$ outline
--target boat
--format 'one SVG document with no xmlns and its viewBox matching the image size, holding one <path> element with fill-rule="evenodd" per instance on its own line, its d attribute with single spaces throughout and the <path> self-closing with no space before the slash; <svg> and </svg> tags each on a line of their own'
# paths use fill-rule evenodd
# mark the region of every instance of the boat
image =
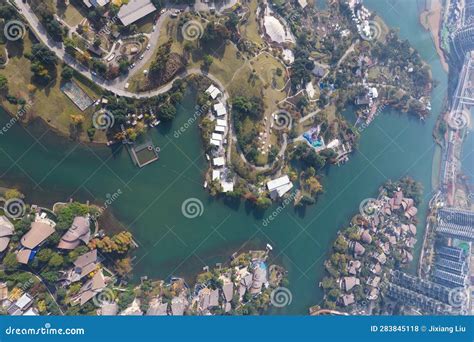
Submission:
<svg viewBox="0 0 474 342">
<path fill-rule="evenodd" d="M 269 244 L 268 245 L 267 243 L 266 248 L 271 251 L 273 250 L 273 247 Z"/>
<path fill-rule="evenodd" d="M 204 188 L 207 188 L 208 184 L 208 183 L 206 180 L 203 185 Z"/>
</svg>

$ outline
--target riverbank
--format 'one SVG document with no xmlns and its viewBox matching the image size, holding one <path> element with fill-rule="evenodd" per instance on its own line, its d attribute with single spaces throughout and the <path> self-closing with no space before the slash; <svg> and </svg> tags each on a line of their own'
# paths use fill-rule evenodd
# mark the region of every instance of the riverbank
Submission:
<svg viewBox="0 0 474 342">
<path fill-rule="evenodd" d="M 340 231 L 334 244 L 331 256 L 325 263 L 327 276 L 321 280 L 320 285 L 325 291 L 323 309 L 346 311 L 352 314 L 374 315 L 391 313 L 384 303 L 386 283 L 389 282 L 390 272 L 404 268 L 413 261 L 413 249 L 417 241 L 417 231 L 416 226 L 418 222 L 417 213 L 423 193 L 422 185 L 407 177 L 397 182 L 388 181 L 381 187 L 377 198 L 373 198 L 362 201 L 359 208 L 360 213 L 354 216 L 346 228 Z"/>
<path fill-rule="evenodd" d="M 444 70 L 449 73 L 449 65 L 446 60 L 445 54 L 441 47 L 440 40 L 440 29 L 443 24 L 443 14 L 444 10 L 443 7 L 442 0 L 432 0 L 428 2 L 431 4 L 431 9 L 421 12 L 420 17 L 420 23 L 426 30 L 430 32 L 432 39 Z"/>
<path fill-rule="evenodd" d="M 366 1 L 367 6 L 377 12 L 390 27 L 400 27 L 400 38 L 408 39 L 432 67 L 434 79 L 438 80 L 440 85 L 432 90 L 432 111 L 425 121 L 385 108 L 369 127 L 365 128 L 356 153 L 344 167 L 334 167 L 327 171 L 323 180 L 325 191 L 319 198 L 316 205 L 305 210 L 294 210 L 289 206 L 283 208 L 273 205 L 266 214 L 257 215 L 243 203 L 213 200 L 202 188 L 202 177 L 208 166 L 200 142 L 201 136 L 197 127 L 191 127 L 177 138 L 169 134 L 184 127 L 195 111 L 196 93 L 187 92 L 173 122 L 160 124 L 150 136 L 156 146 L 161 146 L 160 161 L 140 170 L 133 166 L 127 151 L 119 147 L 113 151 L 100 145 L 91 149 L 59 137 L 37 124 L 28 127 L 32 137 L 18 125 L 12 127 L 10 132 L 2 137 L 0 172 L 2 182 L 19 187 L 23 193 L 34 194 L 33 202 L 56 202 L 72 197 L 76 200 L 84 202 L 93 197 L 99 202 L 106 201 L 106 196 L 121 188 L 123 193 L 112 205 L 113 211 L 120 221 L 131 228 L 140 248 L 136 251 L 135 278 L 147 275 L 155 279 L 164 279 L 173 274 L 192 282 L 198 269 L 226 260 L 233 252 L 262 249 L 269 243 L 274 247 L 270 259 L 288 270 L 289 288 L 294 296 L 291 305 L 275 309 L 270 313 L 296 315 L 307 314 L 308 304 L 321 302 L 324 293 L 315 286 L 325 273 L 323 263 L 340 227 L 345 225 L 363 199 L 375 196 L 373 184 L 381 184 L 388 178 L 397 179 L 407 173 L 423 183 L 425 189 L 430 189 L 433 146 L 432 132 L 436 118 L 441 111 L 445 94 L 446 76 L 437 58 L 429 34 L 421 28 L 415 3 L 410 1 L 398 2 L 393 10 L 378 0 Z M 181 209 L 183 202 L 190 198 L 197 198 L 202 204 L 201 216 L 191 219 L 184 217 Z M 3 126 L 11 118 L 0 109 L 0 122 Z M 274 212 L 278 217 L 266 226 L 262 222 Z M 424 229 L 424 222 L 417 226 L 420 242 Z M 418 208 L 421 216 L 425 210 L 423 205 Z M 414 252 L 414 263 L 417 257 L 417 245 Z M 34 139 L 39 139 L 44 148 Z"/>
</svg>

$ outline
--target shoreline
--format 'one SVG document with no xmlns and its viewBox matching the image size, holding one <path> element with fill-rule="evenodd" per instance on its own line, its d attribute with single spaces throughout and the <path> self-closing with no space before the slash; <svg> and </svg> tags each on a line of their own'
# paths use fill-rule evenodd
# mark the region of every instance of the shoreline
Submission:
<svg viewBox="0 0 474 342">
<path fill-rule="evenodd" d="M 25 121 L 18 120 L 15 124 L 19 124 L 25 127 L 27 127 L 35 123 L 36 120 L 39 124 L 47 128 L 51 132 L 58 136 L 58 137 L 66 140 L 70 142 L 74 142 L 87 145 L 93 147 L 102 147 L 107 146 L 107 142 L 97 142 L 88 140 L 84 140 L 81 138 L 78 140 L 74 140 L 70 138 L 67 134 L 56 127 L 48 123 L 45 119 L 40 116 L 33 115 L 33 116 Z M 12 118 L 16 118 L 18 116 L 7 108 L 0 102 L 0 110 L 2 110 Z"/>
<path fill-rule="evenodd" d="M 449 72 L 449 64 L 448 64 L 443 50 L 440 45 L 440 30 L 442 22 L 442 17 L 443 7 L 440 0 L 432 0 L 430 10 L 422 11 L 419 16 L 419 21 L 421 25 L 425 30 L 430 32 L 431 36 L 440 60 L 442 66 L 444 71 Z"/>
</svg>

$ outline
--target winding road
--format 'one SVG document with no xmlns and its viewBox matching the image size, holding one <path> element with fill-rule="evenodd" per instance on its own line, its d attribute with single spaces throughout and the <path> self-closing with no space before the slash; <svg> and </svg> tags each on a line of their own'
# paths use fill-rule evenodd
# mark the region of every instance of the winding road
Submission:
<svg viewBox="0 0 474 342">
<path fill-rule="evenodd" d="M 217 78 L 210 74 L 204 72 L 198 68 L 192 68 L 185 71 L 176 76 L 172 81 L 158 88 L 148 92 L 136 93 L 128 91 L 124 88 L 128 79 L 140 70 L 140 65 L 144 65 L 150 59 L 153 54 L 149 53 L 145 54 L 145 58 L 139 62 L 139 64 L 126 75 L 111 81 L 106 80 L 98 76 L 93 75 L 91 71 L 76 60 L 65 51 L 64 45 L 53 40 L 48 34 L 29 5 L 21 0 L 14 0 L 15 5 L 23 15 L 30 27 L 41 42 L 54 52 L 58 58 L 85 77 L 104 89 L 113 93 L 119 96 L 134 98 L 150 98 L 168 92 L 172 87 L 173 82 L 178 79 L 181 79 L 193 74 L 198 74 L 206 77 L 218 84 L 221 89 L 225 89 L 223 85 Z M 170 11 L 166 11 L 157 21 L 155 31 L 151 34 L 150 38 L 151 52 L 157 46 L 159 33 L 166 18 L 170 15 Z M 189 12 L 189 7 L 184 10 Z"/>
<path fill-rule="evenodd" d="M 170 82 L 158 88 L 151 91 L 138 93 L 131 92 L 125 89 L 125 85 L 129 79 L 135 75 L 147 62 L 152 56 L 158 42 L 159 33 L 166 18 L 170 16 L 171 12 L 167 11 L 161 15 L 156 24 L 155 30 L 150 34 L 149 39 L 151 47 L 150 52 L 146 53 L 144 59 L 137 62 L 137 66 L 126 75 L 110 81 L 106 80 L 99 76 L 93 75 L 91 71 L 80 63 L 73 57 L 66 53 L 64 45 L 53 40 L 48 34 L 29 5 L 21 0 L 13 0 L 14 4 L 25 19 L 40 41 L 56 54 L 58 58 L 82 75 L 104 89 L 119 96 L 139 99 L 144 98 L 150 98 L 170 91 L 175 80 L 182 79 L 194 74 L 204 76 L 216 84 L 221 90 L 223 94 L 223 100 L 228 104 L 229 96 L 224 85 L 218 78 L 211 74 L 203 71 L 199 68 L 190 68 L 179 74 Z M 230 121 L 230 132 L 232 137 L 228 141 L 227 159 L 230 163 L 231 155 L 231 149 L 232 143 L 236 143 L 236 137 L 232 123 Z M 262 167 L 257 167 L 248 162 L 243 154 L 240 151 L 240 155 L 244 162 L 250 165 L 258 170 L 265 171 L 269 169 L 272 165 L 266 165 Z M 283 156 L 287 146 L 287 135 L 284 133 L 284 143 L 278 154 L 279 158 Z M 186 7 L 183 11 L 189 11 L 190 7 Z"/>
</svg>

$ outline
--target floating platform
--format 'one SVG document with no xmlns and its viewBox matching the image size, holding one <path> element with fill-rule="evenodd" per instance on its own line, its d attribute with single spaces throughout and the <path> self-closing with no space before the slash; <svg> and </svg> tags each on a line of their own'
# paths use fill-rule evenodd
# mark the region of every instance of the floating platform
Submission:
<svg viewBox="0 0 474 342">
<path fill-rule="evenodd" d="M 151 140 L 145 143 L 137 146 L 133 145 L 128 147 L 131 157 L 134 163 L 141 168 L 159 159 L 159 155 L 158 154 L 159 148 L 155 147 Z"/>
</svg>

